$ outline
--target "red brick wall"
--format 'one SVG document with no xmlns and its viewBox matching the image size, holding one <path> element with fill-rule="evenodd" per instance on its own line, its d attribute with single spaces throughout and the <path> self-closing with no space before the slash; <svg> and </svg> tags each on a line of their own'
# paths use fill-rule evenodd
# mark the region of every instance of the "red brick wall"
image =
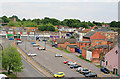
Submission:
<svg viewBox="0 0 120 79">
<path fill-rule="evenodd" d="M 84 43 L 79 43 L 79 46 L 78 46 L 81 51 L 82 47 L 86 47 L 86 45 L 84 44 L 87 44 L 88 47 L 90 43 Z M 83 44 L 82 46 L 80 45 Z"/>
<path fill-rule="evenodd" d="M 82 49 L 82 58 L 83 56 L 86 60 L 86 50 L 84 49 Z"/>
<path fill-rule="evenodd" d="M 65 44 L 58 44 L 58 48 L 66 49 L 67 45 L 76 45 L 76 42 L 75 44 L 71 44 L 68 42 L 63 43 Z"/>
<path fill-rule="evenodd" d="M 91 46 L 100 45 L 107 45 L 107 41 L 103 40 L 96 40 L 92 39 L 91 42 Z M 97 42 L 98 42 L 98 43 L 97 44 Z"/>
</svg>

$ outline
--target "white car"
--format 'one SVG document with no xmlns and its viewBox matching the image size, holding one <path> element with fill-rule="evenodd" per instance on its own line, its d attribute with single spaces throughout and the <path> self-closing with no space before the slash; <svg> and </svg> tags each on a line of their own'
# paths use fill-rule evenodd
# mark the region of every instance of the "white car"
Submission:
<svg viewBox="0 0 120 79">
<path fill-rule="evenodd" d="M 37 49 L 40 50 L 45 50 L 45 48 L 38 47 Z"/>
<path fill-rule="evenodd" d="M 73 65 L 78 64 L 76 62 L 72 62 L 70 61 L 66 64 L 69 65 Z"/>
<path fill-rule="evenodd" d="M 55 57 L 62 57 L 62 55 L 58 54 L 56 54 Z"/>
<path fill-rule="evenodd" d="M 30 53 L 27 55 L 33 57 L 31 56 L 36 56 L 38 55 L 34 53 Z"/>
<path fill-rule="evenodd" d="M 82 69 L 84 69 L 82 67 L 78 67 L 76 71 L 78 72 Z"/>
</svg>

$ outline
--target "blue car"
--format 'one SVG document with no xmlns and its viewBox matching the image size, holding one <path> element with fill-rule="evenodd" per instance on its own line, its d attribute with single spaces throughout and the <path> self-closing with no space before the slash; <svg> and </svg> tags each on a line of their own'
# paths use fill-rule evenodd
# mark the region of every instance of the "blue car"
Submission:
<svg viewBox="0 0 120 79">
<path fill-rule="evenodd" d="M 9 40 L 15 40 L 13 38 L 9 38 Z"/>
<path fill-rule="evenodd" d="M 37 44 L 34 42 L 30 43 L 33 44 Z"/>
</svg>

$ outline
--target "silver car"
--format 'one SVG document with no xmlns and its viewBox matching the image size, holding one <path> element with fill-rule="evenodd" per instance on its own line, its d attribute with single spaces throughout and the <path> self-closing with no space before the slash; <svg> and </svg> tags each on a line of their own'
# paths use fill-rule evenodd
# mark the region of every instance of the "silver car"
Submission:
<svg viewBox="0 0 120 79">
<path fill-rule="evenodd" d="M 56 54 L 55 57 L 62 57 L 62 55 L 58 54 Z"/>
</svg>

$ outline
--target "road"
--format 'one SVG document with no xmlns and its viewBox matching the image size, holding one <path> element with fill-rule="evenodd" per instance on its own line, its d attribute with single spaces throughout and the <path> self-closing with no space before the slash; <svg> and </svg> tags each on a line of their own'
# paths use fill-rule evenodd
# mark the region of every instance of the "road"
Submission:
<svg viewBox="0 0 120 79">
<path fill-rule="evenodd" d="M 42 50 L 37 50 L 37 48 L 34 48 L 31 43 L 26 41 L 26 44 L 25 42 L 21 43 L 23 44 L 19 46 L 24 50 L 25 51 L 27 52 L 25 53 L 35 53 L 38 55 L 32 58 L 36 59 L 35 60 L 48 69 L 52 72 L 55 73 L 60 72 L 64 72 L 65 73 L 65 77 L 83 77 L 85 76 L 75 71 L 75 69 L 70 69 L 67 65 L 66 66 L 63 62 L 67 59 L 63 57 L 55 57 L 55 53 L 48 51 L 44 50 L 40 51 Z M 26 47 L 26 50 L 25 49 Z"/>
<path fill-rule="evenodd" d="M 24 69 L 22 71 L 24 72 L 18 72 L 17 75 L 19 77 L 43 77 L 43 75 L 39 72 L 28 62 L 22 57 L 22 60 Z M 2 44 L 4 48 L 8 47 L 8 44 L 13 45 L 14 41 L 13 40 L 9 41 L 8 39 L 2 39 Z"/>
<path fill-rule="evenodd" d="M 51 46 L 49 45 L 51 44 L 47 44 L 46 46 L 48 51 L 52 51 L 54 53 L 58 53 L 63 55 L 66 59 L 70 59 L 80 64 L 84 67 L 87 68 L 93 72 L 97 73 L 99 76 L 100 78 L 101 74 L 100 68 L 97 67 L 92 63 L 87 62 L 77 57 L 76 56 L 74 53 L 67 53 L 57 49 Z M 42 41 L 38 41 L 37 43 L 44 47 L 45 45 L 46 44 Z M 102 77 L 107 77 L 111 74 L 105 75 L 107 74 L 102 73 Z"/>
</svg>

